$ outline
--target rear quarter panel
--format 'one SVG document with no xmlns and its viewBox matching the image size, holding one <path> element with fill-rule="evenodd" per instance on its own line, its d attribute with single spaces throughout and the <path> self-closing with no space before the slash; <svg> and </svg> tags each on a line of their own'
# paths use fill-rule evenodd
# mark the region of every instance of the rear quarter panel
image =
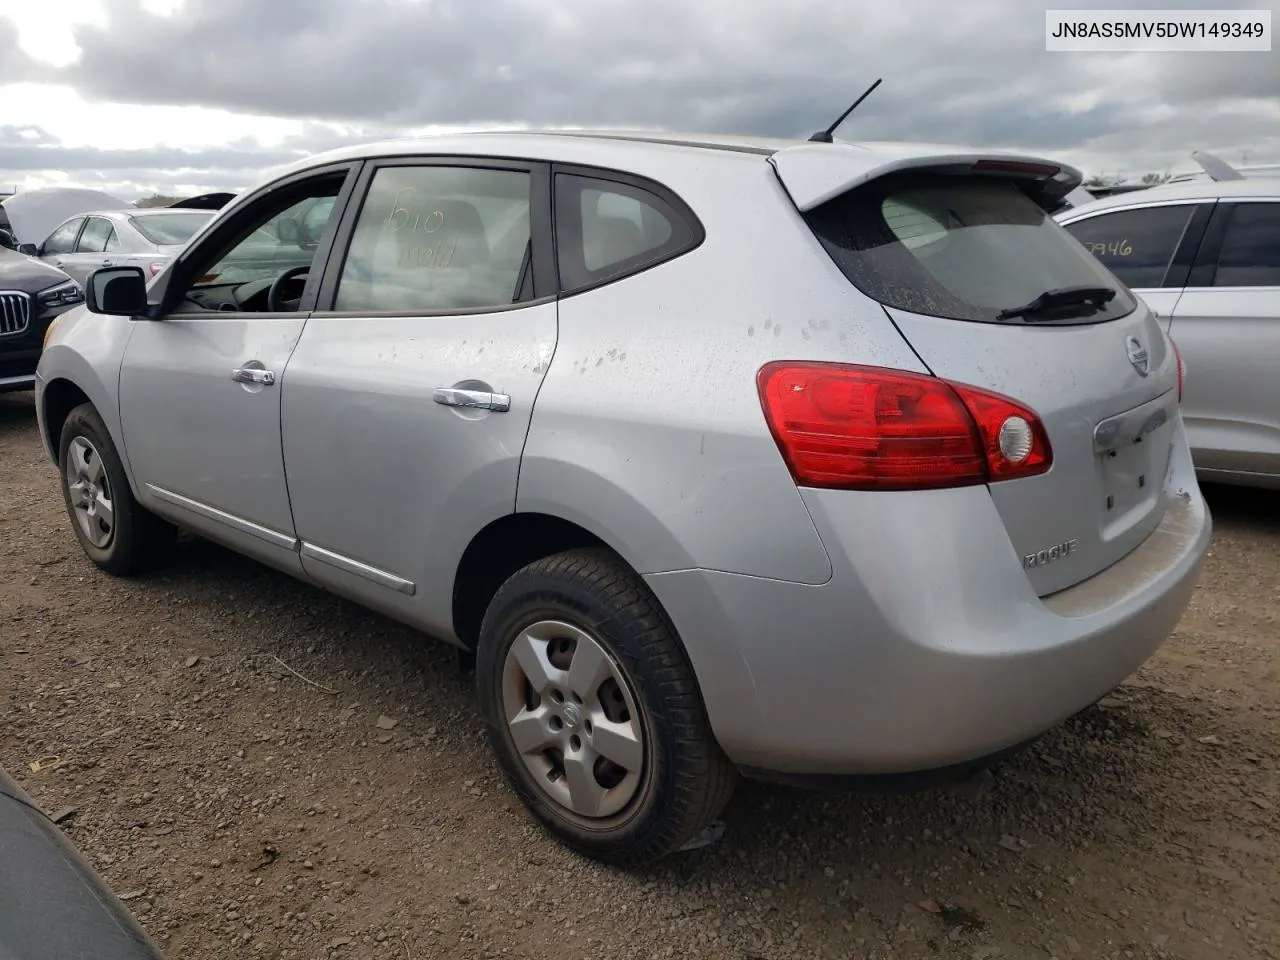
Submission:
<svg viewBox="0 0 1280 960">
<path fill-rule="evenodd" d="M 642 573 L 700 568 L 815 584 L 831 578 L 831 562 L 765 422 L 755 381 L 762 364 L 780 358 L 839 360 L 923 370 L 880 308 L 850 287 L 802 222 L 764 157 L 688 150 L 631 172 L 657 180 L 679 194 L 701 219 L 707 236 L 698 248 L 665 264 L 560 301 L 558 346 L 536 405 L 521 470 L 516 509 L 560 516 L 596 533 Z"/>
</svg>

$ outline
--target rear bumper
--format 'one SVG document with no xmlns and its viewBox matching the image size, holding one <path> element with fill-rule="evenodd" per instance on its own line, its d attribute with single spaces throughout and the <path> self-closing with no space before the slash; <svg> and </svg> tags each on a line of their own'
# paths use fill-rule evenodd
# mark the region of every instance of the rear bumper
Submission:
<svg viewBox="0 0 1280 960">
<path fill-rule="evenodd" d="M 1169 507 L 1159 528 L 1129 556 L 1091 579 L 1046 598 L 1035 596 L 985 487 L 904 495 L 805 490 L 804 496 L 836 568 L 830 583 L 814 586 L 699 570 L 655 574 L 646 578 L 666 607 L 689 650 L 718 740 L 729 756 L 741 766 L 791 774 L 895 774 L 963 764 L 1034 738 L 1115 688 L 1148 659 L 1172 632 L 1188 603 L 1207 552 L 1212 525 L 1179 430 L 1166 491 Z"/>
</svg>

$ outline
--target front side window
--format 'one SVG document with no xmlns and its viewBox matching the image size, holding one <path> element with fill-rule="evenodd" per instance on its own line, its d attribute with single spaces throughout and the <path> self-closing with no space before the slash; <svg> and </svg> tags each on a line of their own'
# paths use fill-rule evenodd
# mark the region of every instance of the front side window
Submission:
<svg viewBox="0 0 1280 960">
<path fill-rule="evenodd" d="M 346 174 L 338 174 L 307 182 L 280 187 L 254 203 L 236 220 L 237 226 L 229 237 L 221 231 L 210 235 L 194 251 L 190 262 L 195 271 L 177 309 L 198 309 L 239 312 L 288 311 L 297 309 L 318 248 L 318 239 L 305 235 L 300 226 L 301 218 L 319 200 L 334 200 L 341 190 Z M 323 223 L 317 224 L 322 233 L 334 208 L 331 201 Z"/>
<path fill-rule="evenodd" d="M 118 248 L 118 244 L 112 244 L 114 237 L 114 228 L 110 221 L 99 217 L 90 217 L 79 237 L 77 245 L 77 251 L 83 253 L 100 253 Z"/>
<path fill-rule="evenodd" d="M 562 287 L 567 291 L 577 290 L 633 273 L 690 249 L 698 240 L 698 230 L 689 217 L 652 192 L 631 184 L 560 173 L 555 179 L 558 259 Z"/>
<path fill-rule="evenodd" d="M 380 167 L 374 175 L 354 229 L 337 288 L 334 310 L 345 312 L 444 312 L 508 306 L 517 301 L 530 247 L 531 176 L 523 171 L 428 165 Z"/>
<path fill-rule="evenodd" d="M 1194 204 L 1173 205 L 1124 210 L 1092 217 L 1069 224 L 1066 228 L 1082 245 L 1128 286 L 1135 289 L 1162 287 L 1171 263 L 1196 208 Z"/>
<path fill-rule="evenodd" d="M 41 252 L 46 255 L 53 254 L 68 254 L 73 252 L 77 235 L 83 222 L 83 218 L 76 218 L 61 225 L 52 232 L 43 245 Z"/>
<path fill-rule="evenodd" d="M 1280 202 L 1264 203 L 1240 203 L 1233 210 L 1220 251 L 1214 285 L 1222 287 L 1280 286 Z"/>
</svg>

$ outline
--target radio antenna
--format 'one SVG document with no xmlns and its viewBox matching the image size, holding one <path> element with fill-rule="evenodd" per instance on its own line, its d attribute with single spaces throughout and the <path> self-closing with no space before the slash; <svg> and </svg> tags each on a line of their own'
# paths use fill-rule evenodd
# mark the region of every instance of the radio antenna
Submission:
<svg viewBox="0 0 1280 960">
<path fill-rule="evenodd" d="M 844 121 L 882 82 L 882 78 L 878 78 L 848 109 L 843 112 L 837 120 L 826 129 L 815 133 L 807 139 L 811 142 L 833 143 L 833 131 L 841 125 Z"/>
</svg>

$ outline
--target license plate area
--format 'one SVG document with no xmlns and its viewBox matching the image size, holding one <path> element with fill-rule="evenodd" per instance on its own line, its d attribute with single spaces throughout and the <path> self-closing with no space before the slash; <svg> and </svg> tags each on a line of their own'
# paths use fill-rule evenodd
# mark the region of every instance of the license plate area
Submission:
<svg viewBox="0 0 1280 960">
<path fill-rule="evenodd" d="M 1123 534 L 1155 509 L 1161 497 L 1170 456 L 1170 442 L 1176 414 L 1176 400 L 1170 395 L 1165 395 L 1131 410 L 1100 422 L 1094 430 L 1094 445 L 1099 469 L 1100 513 L 1103 539 L 1107 540 Z"/>
</svg>

